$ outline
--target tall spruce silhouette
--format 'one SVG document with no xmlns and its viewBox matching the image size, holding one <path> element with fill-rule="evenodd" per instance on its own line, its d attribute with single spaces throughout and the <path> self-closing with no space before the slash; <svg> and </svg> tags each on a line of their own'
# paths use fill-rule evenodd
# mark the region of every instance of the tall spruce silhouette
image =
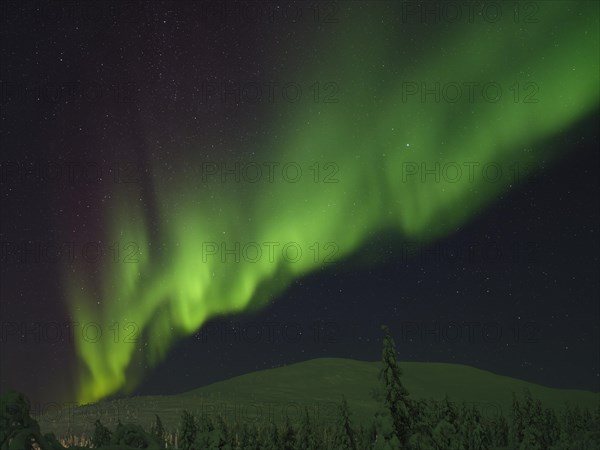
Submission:
<svg viewBox="0 0 600 450">
<path fill-rule="evenodd" d="M 382 325 L 382 331 L 384 332 L 382 356 L 382 367 L 378 378 L 383 382 L 384 394 L 384 404 L 389 409 L 392 419 L 396 436 L 397 436 L 402 446 L 406 446 L 408 442 L 411 432 L 412 421 L 411 417 L 412 407 L 408 392 L 401 382 L 402 371 L 398 364 L 396 347 L 387 325 Z"/>
</svg>

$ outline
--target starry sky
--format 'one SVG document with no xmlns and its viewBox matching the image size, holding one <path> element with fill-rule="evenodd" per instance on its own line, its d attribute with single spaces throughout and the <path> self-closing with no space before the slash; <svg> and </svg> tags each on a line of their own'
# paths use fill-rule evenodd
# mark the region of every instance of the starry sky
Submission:
<svg viewBox="0 0 600 450">
<path fill-rule="evenodd" d="M 460 363 L 554 387 L 599 390 L 598 182 L 598 6 L 588 2 L 553 2 L 551 7 L 529 2 L 496 18 L 479 14 L 453 21 L 439 9 L 436 16 L 420 17 L 419 2 L 321 2 L 318 9 L 306 2 L 275 3 L 259 7 L 249 2 L 229 2 L 225 12 L 218 2 L 97 3 L 93 8 L 79 3 L 3 2 L 0 206 L 1 270 L 0 388 L 16 387 L 38 401 L 93 401 L 116 393 L 171 394 L 240 374 L 319 357 L 344 357 L 376 361 L 380 352 L 380 323 L 389 324 L 402 360 Z M 237 262 L 210 245 L 227 241 L 228 248 L 255 242 L 297 243 L 305 257 L 296 262 L 250 255 Z M 447 181 L 452 171 L 421 177 L 420 165 L 457 163 L 498 164 L 504 173 L 496 183 L 476 172 L 475 180 Z M 451 83 L 478 85 L 492 82 L 503 87 L 502 98 L 453 99 Z M 438 82 L 449 88 L 439 98 L 410 90 Z M 223 177 L 223 164 L 230 169 L 238 163 L 249 170 Z M 273 165 L 273 180 L 266 176 L 265 163 Z M 568 14 L 574 24 L 566 28 L 560 19 Z M 263 171 L 257 182 L 252 181 L 257 164 Z M 292 182 L 299 166 L 303 176 Z"/>
</svg>

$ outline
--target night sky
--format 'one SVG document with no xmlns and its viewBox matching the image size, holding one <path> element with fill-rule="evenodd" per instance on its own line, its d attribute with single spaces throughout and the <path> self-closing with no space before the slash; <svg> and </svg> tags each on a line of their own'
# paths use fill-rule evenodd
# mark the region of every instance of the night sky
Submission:
<svg viewBox="0 0 600 450">
<path fill-rule="evenodd" d="M 423 19 L 419 2 L 319 2 L 268 3 L 227 2 L 227 12 L 216 2 L 39 3 L 2 2 L 1 52 L 1 270 L 0 389 L 18 388 L 35 401 L 92 401 L 111 395 L 176 393 L 245 373 L 320 357 L 379 359 L 382 323 L 389 324 L 401 360 L 460 363 L 553 387 L 600 390 L 599 253 L 598 6 L 590 2 L 525 2 L 517 21 L 509 8 L 493 21 L 480 14 L 451 22 L 441 9 Z M 502 99 L 447 100 L 451 90 L 423 98 L 409 89 L 437 83 L 496 83 L 504 88 Z M 502 166 L 502 175 L 494 183 L 482 176 L 447 183 L 448 171 L 421 178 L 420 166 L 464 161 Z M 219 249 L 269 241 L 282 247 L 291 241 L 304 250 L 301 262 L 270 261 L 265 252 L 253 262 L 255 246 L 239 262 Z M 235 170 L 236 162 L 249 170 L 223 176 L 223 166 Z M 85 341 L 74 322 L 88 326 Z M 96 342 L 89 338 L 98 328 L 104 333 Z M 519 86 L 519 102 L 513 101 L 515 81 Z M 254 183 L 256 166 L 264 170 Z M 303 177 L 293 181 L 298 166 Z"/>
</svg>

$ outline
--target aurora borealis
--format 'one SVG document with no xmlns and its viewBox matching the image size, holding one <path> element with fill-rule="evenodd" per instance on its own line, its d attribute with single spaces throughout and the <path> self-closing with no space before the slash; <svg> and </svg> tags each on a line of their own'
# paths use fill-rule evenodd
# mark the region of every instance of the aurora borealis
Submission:
<svg viewBox="0 0 600 450">
<path fill-rule="evenodd" d="M 18 40 L 32 14 L 13 14 L 15 27 L 6 32 L 7 48 L 23 46 L 40 61 L 9 65 L 1 80 L 24 81 L 34 86 L 45 81 L 107 87 L 101 102 L 87 102 L 72 96 L 39 106 L 39 99 L 18 103 L 9 91 L 5 127 L 20 130 L 5 137 L 8 161 L 39 154 L 59 165 L 72 160 L 102 168 L 101 183 L 39 185 L 6 189 L 3 206 L 16 221 L 3 227 L 3 241 L 31 232 L 26 239 L 47 242 L 91 242 L 106 253 L 97 259 L 59 257 L 50 268 L 39 264 L 29 272 L 16 265 L 5 274 L 8 321 L 53 320 L 95 325 L 74 335 L 74 346 L 50 350 L 42 367 L 64 367 L 67 374 L 39 388 L 42 398 L 58 384 L 61 398 L 87 403 L 133 391 L 183 343 L 190 340 L 212 320 L 260 314 L 309 276 L 340 279 L 347 263 L 369 280 L 371 267 L 399 254 L 398 241 L 429 245 L 455 236 L 512 196 L 526 197 L 526 180 L 571 158 L 573 143 L 563 136 L 598 112 L 600 89 L 600 5 L 591 1 L 476 2 L 471 16 L 464 5 L 459 19 L 442 6 L 423 12 L 421 2 L 324 2 L 318 10 L 304 2 L 287 2 L 271 10 L 248 10 L 260 15 L 257 21 L 238 14 L 226 19 L 200 2 L 153 2 L 115 20 L 91 20 L 84 14 L 63 15 L 55 26 L 36 23 L 35 33 L 48 39 Z M 421 282 L 398 272 L 394 291 Z M 574 247 L 566 236 L 553 234 L 548 247 Z M 38 278 L 42 293 L 24 307 L 19 303 L 36 284 Z M 446 302 L 423 298 L 417 302 L 432 305 L 431 315 Z M 372 242 L 384 239 L 390 254 L 380 255 Z M 290 317 L 306 306 L 300 302 L 284 306 Z M 350 314 L 338 305 L 330 307 L 342 322 Z M 381 304 L 365 298 L 366 311 L 375 313 Z M 522 210 L 504 220 L 519 227 Z M 192 359 L 204 371 L 203 347 Z M 538 285 L 533 280 L 522 295 L 529 298 Z M 292 21 L 290 5 L 304 13 Z M 589 286 L 580 298 L 593 296 L 595 287 Z M 16 361 L 20 352 L 18 345 L 10 350 Z M 567 262 L 555 271 L 569 273 Z M 565 305 L 563 297 L 547 304 Z M 491 4 L 484 16 L 480 4 Z M 563 329 L 566 336 L 578 327 Z M 13 174 L 3 172 L 3 182 Z"/>
<path fill-rule="evenodd" d="M 412 52 L 409 43 L 397 42 L 397 23 L 377 21 L 384 11 L 373 3 L 348 6 L 349 19 L 335 25 L 335 40 L 323 43 L 319 60 L 303 66 L 296 79 L 339 80 L 341 102 L 328 104 L 275 105 L 273 116 L 264 126 L 281 131 L 277 139 L 263 138 L 261 161 L 298 162 L 305 172 L 298 182 L 234 182 L 233 175 L 224 181 L 193 170 L 185 174 L 185 165 L 202 170 L 202 141 L 175 142 L 188 157 L 181 161 L 179 176 L 174 180 L 157 165 L 149 174 L 161 248 L 152 247 L 147 213 L 138 206 L 139 186 L 120 188 L 102 219 L 106 225 L 106 241 L 135 242 L 140 247 L 138 264 L 110 265 L 86 277 L 84 266 L 76 273 L 66 271 L 64 282 L 72 315 L 81 323 L 99 320 L 103 329 L 125 320 L 137 324 L 147 346 L 139 356 L 135 346 L 105 339 L 99 343 L 81 339 L 77 343 L 82 372 L 78 401 L 92 402 L 123 388 L 134 388 L 137 379 L 127 371 L 135 357 L 156 365 L 176 337 L 194 333 L 212 316 L 238 313 L 280 293 L 291 282 L 323 264 L 307 253 L 312 245 L 336 244 L 335 258 L 344 258 L 359 248 L 368 236 L 391 228 L 407 238 L 428 241 L 451 232 L 515 181 L 513 171 L 554 157 L 553 150 L 540 144 L 559 128 L 568 127 L 598 106 L 598 98 L 598 8 L 589 1 L 567 19 L 566 3 L 550 2 L 541 9 L 539 23 L 524 25 L 507 20 L 495 25 L 482 21 L 459 31 L 450 27 L 432 38 L 442 49 L 425 53 Z M 501 92 L 492 99 L 475 94 L 470 102 L 465 92 L 459 101 L 420 101 L 419 95 L 407 96 L 405 80 L 417 80 L 430 88 L 441 82 L 488 80 L 500 86 Z M 229 249 L 255 242 L 266 247 L 262 257 L 235 259 L 206 254 L 206 243 L 223 243 Z M 426 169 L 452 163 L 465 171 L 456 181 L 423 182 L 419 172 L 422 163 Z M 336 183 L 315 182 L 306 170 L 313 163 L 334 163 L 340 168 Z M 533 81 L 539 88 L 537 103 L 515 102 L 514 87 Z M 271 258 L 266 257 L 268 243 L 278 247 L 293 242 L 303 249 L 303 257 L 291 263 L 275 246 Z M 360 14 L 362 28 L 354 27 Z"/>
</svg>

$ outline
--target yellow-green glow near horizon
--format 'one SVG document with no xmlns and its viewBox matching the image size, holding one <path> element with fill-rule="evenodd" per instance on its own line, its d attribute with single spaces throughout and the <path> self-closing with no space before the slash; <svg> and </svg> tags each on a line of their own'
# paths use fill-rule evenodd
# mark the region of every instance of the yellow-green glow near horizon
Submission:
<svg viewBox="0 0 600 450">
<path fill-rule="evenodd" d="M 431 52 L 413 51 L 414 43 L 399 42 L 398 23 L 378 21 L 378 2 L 363 5 L 336 24 L 336 40 L 324 42 L 318 59 L 291 79 L 335 80 L 340 88 L 338 103 L 275 103 L 268 123 L 260 125 L 272 131 L 263 139 L 261 161 L 296 162 L 305 170 L 299 182 L 291 183 L 276 177 L 274 182 L 244 183 L 220 183 L 218 178 L 184 175 L 184 166 L 201 167 L 202 141 L 188 151 L 181 177 L 169 180 L 159 166 L 151 174 L 158 220 L 150 227 L 147 213 L 139 205 L 139 186 L 121 186 L 105 218 L 108 242 L 136 242 L 138 263 L 104 263 L 97 274 L 86 274 L 84 269 L 64 273 L 70 311 L 78 323 L 98 322 L 105 334 L 96 342 L 80 338 L 76 342 L 81 371 L 77 398 L 80 403 L 95 401 L 123 389 L 133 389 L 142 374 L 140 367 L 159 363 L 175 339 L 195 332 L 211 317 L 245 311 L 280 293 L 292 280 L 322 266 L 326 243 L 335 242 L 338 261 L 357 251 L 367 238 L 383 230 L 395 229 L 401 236 L 426 242 L 450 233 L 514 182 L 515 167 L 550 160 L 549 150 L 541 144 L 599 107 L 599 5 L 591 1 L 569 8 L 574 2 L 541 2 L 537 23 L 523 24 L 507 18 L 493 24 L 446 25 L 437 37 L 428 36 Z M 403 101 L 403 83 L 496 82 L 504 89 L 498 102 L 460 100 L 455 103 L 419 100 L 418 94 Z M 222 262 L 218 256 L 203 255 L 203 242 L 248 243 L 280 242 L 272 262 L 265 253 L 258 261 Z M 456 163 L 465 169 L 472 162 L 478 163 L 471 180 L 466 173 L 456 182 L 436 182 L 407 174 L 407 163 L 434 164 Z M 326 162 L 337 164 L 336 183 L 313 182 L 314 173 L 306 170 L 317 161 L 324 177 Z M 287 242 L 296 242 L 305 253 L 295 264 L 284 260 L 280 248 Z M 514 85 L 524 86 L 535 82 L 537 103 L 523 103 L 526 92 L 520 92 L 520 102 L 514 102 Z M 497 182 L 485 181 L 480 168 L 492 162 L 499 164 L 504 172 Z M 319 261 L 309 249 L 316 242 L 322 247 Z M 129 332 L 138 334 L 138 344 L 125 342 Z M 117 340 L 113 331 L 116 322 L 121 327 Z M 130 321 L 139 328 L 124 329 Z"/>
</svg>

